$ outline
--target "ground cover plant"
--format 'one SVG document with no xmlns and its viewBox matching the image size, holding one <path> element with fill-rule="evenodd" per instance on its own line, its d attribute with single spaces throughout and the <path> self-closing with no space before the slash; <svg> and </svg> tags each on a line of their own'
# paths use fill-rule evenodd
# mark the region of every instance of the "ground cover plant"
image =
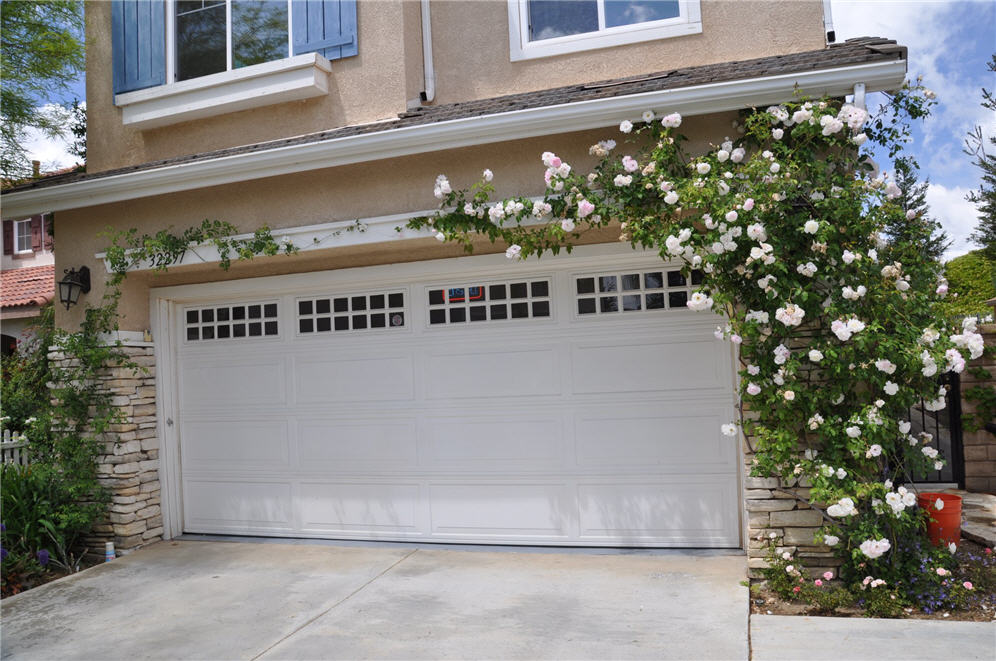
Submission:
<svg viewBox="0 0 996 661">
<path fill-rule="evenodd" d="M 907 484 L 920 472 L 945 465 L 927 434 L 913 435 L 908 410 L 922 398 L 928 411 L 944 408 L 946 391 L 936 378 L 947 371 L 960 372 L 984 350 L 973 320 L 952 328 L 936 307 L 948 290 L 939 262 L 922 258 L 933 227 L 899 205 L 900 187 L 868 158 L 864 143 L 881 144 L 892 158 L 902 158 L 911 123 L 927 117 L 934 95 L 918 82 L 905 84 L 876 115 L 838 99 L 805 100 L 744 112 L 727 138 L 703 154 L 688 153 L 678 113 L 659 116 L 648 110 L 638 122 L 622 121 L 617 135 L 589 147 L 598 164 L 583 174 L 553 152 L 541 154 L 545 191 L 542 198 L 493 199 L 495 174 L 489 169 L 467 189 L 455 188 L 444 174 L 437 177 L 433 190 L 441 205 L 434 215 L 409 221 L 409 228 L 431 230 L 439 240 L 460 242 L 469 252 L 479 236 L 507 244 L 506 256 L 513 261 L 571 249 L 587 229 L 619 227 L 620 241 L 658 252 L 665 261 L 677 262 L 699 288 L 686 303 L 690 310 L 721 315 L 716 340 L 733 342 L 739 350 L 739 407 L 722 430 L 737 444 L 742 434 L 753 455 L 752 473 L 810 485 L 810 504 L 822 513 L 824 524 L 815 540 L 831 547 L 842 562 L 839 576 L 847 585 L 871 575 L 877 586 L 908 580 L 917 569 L 917 544 L 923 545 L 925 518 Z M 873 590 L 864 597 L 867 611 L 887 615 L 889 608 Z M 897 240 L 885 241 L 884 228 L 907 227 Z"/>
</svg>

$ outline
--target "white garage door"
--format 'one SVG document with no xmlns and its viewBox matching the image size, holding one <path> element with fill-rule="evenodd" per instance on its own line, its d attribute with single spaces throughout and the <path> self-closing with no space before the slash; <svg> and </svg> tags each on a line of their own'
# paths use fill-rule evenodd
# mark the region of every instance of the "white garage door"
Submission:
<svg viewBox="0 0 996 661">
<path fill-rule="evenodd" d="M 682 309 L 693 286 L 655 256 L 560 257 L 516 264 L 494 256 L 252 280 L 191 299 L 176 302 L 178 419 L 183 525 L 186 532 L 308 537 L 521 544 L 739 547 L 737 446 L 718 430 L 732 415 L 732 359 L 725 345 L 712 337 L 717 318 Z"/>
</svg>

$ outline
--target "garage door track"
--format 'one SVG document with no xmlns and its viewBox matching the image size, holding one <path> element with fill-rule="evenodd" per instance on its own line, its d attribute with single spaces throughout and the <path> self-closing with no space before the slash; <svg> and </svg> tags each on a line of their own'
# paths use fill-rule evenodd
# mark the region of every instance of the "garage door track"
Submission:
<svg viewBox="0 0 996 661">
<path fill-rule="evenodd" d="M 454 550 L 404 546 L 350 546 L 311 544 L 176 541 L 160 543 L 109 563 L 2 601 L 2 655 L 4 659 L 273 659 L 482 658 L 527 659 L 747 658 L 747 595 L 739 583 L 745 573 L 745 557 L 731 552 L 554 552 Z"/>
</svg>

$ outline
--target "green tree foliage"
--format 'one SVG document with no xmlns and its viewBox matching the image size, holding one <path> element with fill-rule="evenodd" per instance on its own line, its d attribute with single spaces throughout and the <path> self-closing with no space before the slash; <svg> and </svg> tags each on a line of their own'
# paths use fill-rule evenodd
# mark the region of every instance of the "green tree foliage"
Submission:
<svg viewBox="0 0 996 661">
<path fill-rule="evenodd" d="M 69 145 L 68 150 L 70 153 L 78 157 L 85 168 L 87 152 L 87 126 L 86 103 L 82 103 L 78 100 L 74 100 L 73 104 L 70 110 L 71 114 L 71 121 L 69 129 L 73 136 L 73 142 Z"/>
<path fill-rule="evenodd" d="M 904 156 L 896 159 L 893 170 L 894 179 L 900 190 L 901 194 L 897 201 L 904 212 L 904 217 L 889 221 L 883 230 L 893 244 L 910 244 L 914 249 L 907 259 L 917 258 L 938 261 L 951 243 L 938 220 L 929 215 L 929 208 L 926 202 L 926 195 L 929 185 L 929 180 L 920 182 L 918 178 L 918 165 L 912 157 Z"/>
<path fill-rule="evenodd" d="M 52 0 L 43 2 L 19 0 L 4 3 L 0 12 L 0 68 L 4 82 L 0 88 L 0 114 L 2 121 L 0 132 L 0 175 L 9 180 L 31 175 L 30 165 L 22 144 L 27 129 L 34 128 L 52 136 L 63 134 L 67 121 L 67 112 L 51 106 L 43 107 L 45 98 L 54 92 L 68 91 L 68 85 L 84 68 L 83 3 L 75 0 Z"/>
<path fill-rule="evenodd" d="M 966 152 L 975 157 L 975 163 L 982 171 L 982 182 L 979 190 L 968 194 L 967 199 L 979 206 L 979 223 L 969 238 L 981 247 L 990 260 L 996 260 L 996 136 L 990 136 L 987 140 L 983 134 L 982 128 L 977 126 L 968 138 Z M 983 100 L 981 106 L 996 113 L 996 94 L 983 88 L 982 92 Z M 988 64 L 988 70 L 996 74 L 996 53 Z M 995 153 L 987 153 L 985 149 L 987 141 Z"/>
<path fill-rule="evenodd" d="M 947 300 L 941 304 L 942 310 L 950 316 L 985 315 L 992 312 L 992 308 L 986 305 L 986 301 L 996 297 L 996 262 L 988 258 L 983 250 L 971 252 L 951 260 L 945 266 L 945 274 L 949 284 L 949 292 Z"/>
</svg>

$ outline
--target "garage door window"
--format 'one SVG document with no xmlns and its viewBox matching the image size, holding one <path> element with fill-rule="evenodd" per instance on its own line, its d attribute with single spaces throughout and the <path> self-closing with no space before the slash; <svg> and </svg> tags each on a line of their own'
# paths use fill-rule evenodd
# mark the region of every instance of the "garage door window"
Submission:
<svg viewBox="0 0 996 661">
<path fill-rule="evenodd" d="M 607 273 L 581 275 L 575 278 L 577 309 L 579 315 L 597 315 L 617 313 L 628 313 L 685 308 L 691 293 L 702 281 L 702 271 L 693 271 L 690 278 L 686 278 L 679 270 Z"/>
<path fill-rule="evenodd" d="M 361 331 L 390 328 L 403 328 L 406 324 L 405 297 L 403 291 L 389 292 L 359 293 L 301 299 L 297 300 L 298 330 L 300 334 L 311 334 L 332 332 Z"/>
<path fill-rule="evenodd" d="M 217 306 L 187 309 L 185 313 L 186 331 L 187 342 L 274 336 L 278 336 L 278 304 L 271 302 Z"/>
<path fill-rule="evenodd" d="M 546 318 L 551 316 L 550 283 L 548 279 L 452 285 L 428 290 L 429 325 L 462 324 L 472 322 L 502 321 L 512 319 Z"/>
</svg>

